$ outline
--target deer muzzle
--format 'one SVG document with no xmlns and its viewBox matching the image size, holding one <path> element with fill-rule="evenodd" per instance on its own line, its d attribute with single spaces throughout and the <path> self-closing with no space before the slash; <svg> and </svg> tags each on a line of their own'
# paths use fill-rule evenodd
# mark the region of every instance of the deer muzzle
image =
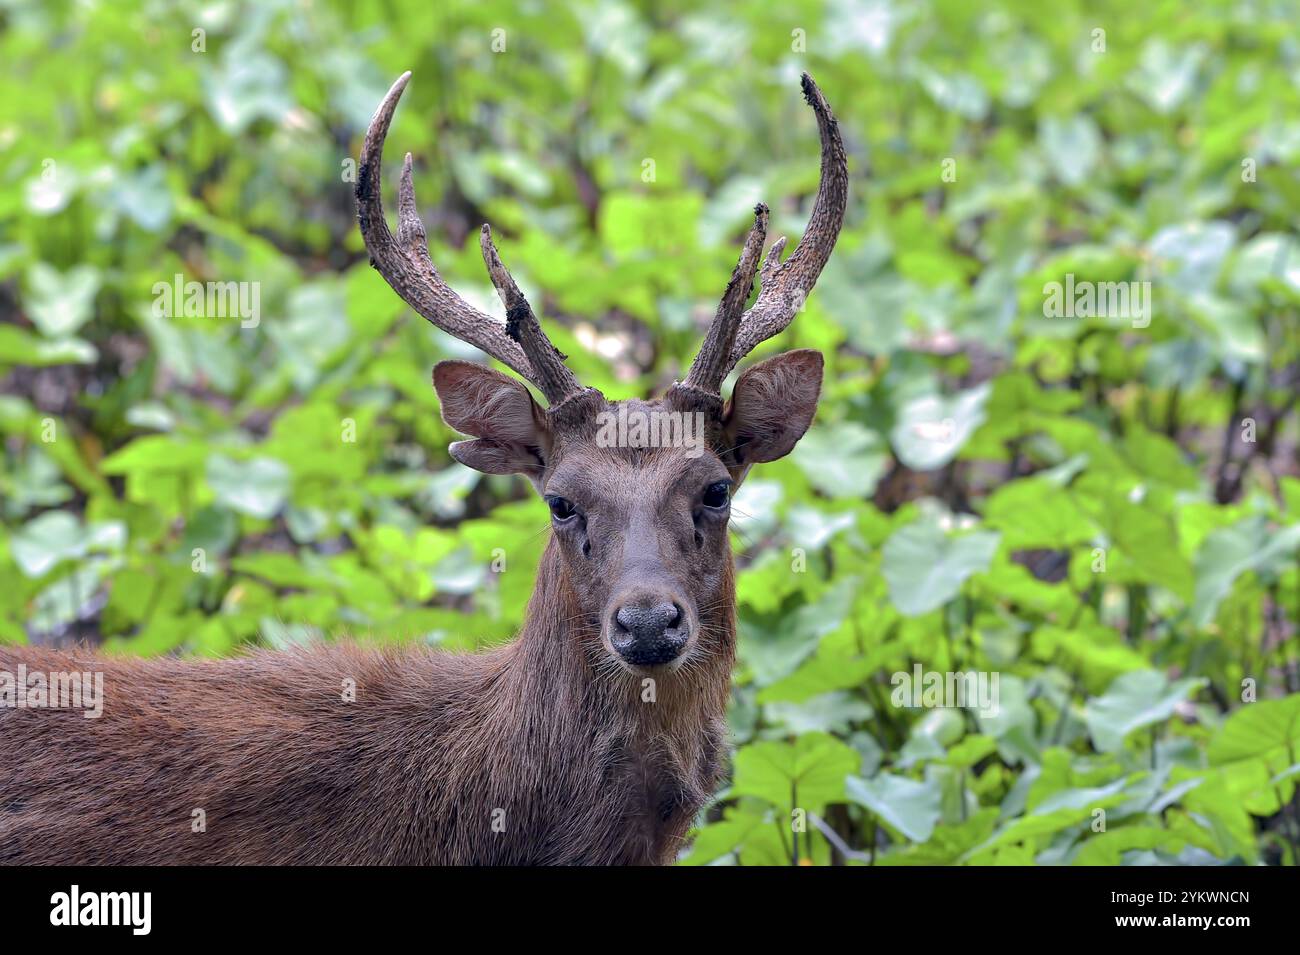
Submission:
<svg viewBox="0 0 1300 955">
<path fill-rule="evenodd" d="M 639 667 L 661 666 L 671 663 L 681 656 L 689 641 L 690 631 L 685 611 L 673 600 L 660 597 L 626 602 L 615 611 L 609 631 L 611 648 L 627 663 Z"/>
</svg>

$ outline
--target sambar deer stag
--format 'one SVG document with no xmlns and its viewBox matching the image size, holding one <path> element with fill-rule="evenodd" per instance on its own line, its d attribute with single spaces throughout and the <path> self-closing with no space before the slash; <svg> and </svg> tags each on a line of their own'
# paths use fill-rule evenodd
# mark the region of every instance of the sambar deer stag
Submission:
<svg viewBox="0 0 1300 955">
<path fill-rule="evenodd" d="M 0 858 L 9 863 L 156 864 L 182 863 L 661 864 L 674 860 L 697 813 L 716 790 L 726 750 L 725 717 L 736 638 L 733 568 L 728 532 L 731 496 L 752 465 L 786 456 L 811 423 L 821 387 L 822 357 L 810 349 L 782 353 L 744 370 L 724 403 L 723 380 L 747 353 L 788 326 L 831 254 L 843 220 L 847 186 L 846 154 L 832 112 L 810 76 L 801 81 L 821 134 L 821 174 L 808 229 L 787 260 L 777 238 L 760 267 L 769 211 L 761 204 L 703 343 L 685 378 L 655 400 L 612 401 L 577 381 L 500 258 L 486 225 L 480 238 L 487 269 L 507 311 L 504 325 L 472 307 L 445 284 L 430 257 L 406 155 L 398 190 L 397 235 L 387 225 L 381 199 L 381 151 L 409 72 L 388 91 L 365 134 L 356 187 L 359 226 L 374 267 L 416 313 L 507 366 L 538 389 L 548 405 L 542 408 L 522 381 L 478 363 L 443 360 L 432 373 L 446 423 L 469 438 L 449 446 L 454 460 L 485 473 L 525 475 L 549 506 L 552 525 L 521 634 L 509 645 L 473 655 L 427 649 L 377 649 L 341 642 L 282 652 L 259 650 L 224 660 L 126 659 L 15 646 L 0 648 L 0 672 L 103 674 L 101 718 L 64 708 L 0 708 Z M 699 445 L 645 437 L 681 434 L 691 420 L 703 425 Z M 605 425 L 618 415 L 642 425 L 611 441 Z M 745 310 L 757 275 L 761 291 Z"/>
</svg>

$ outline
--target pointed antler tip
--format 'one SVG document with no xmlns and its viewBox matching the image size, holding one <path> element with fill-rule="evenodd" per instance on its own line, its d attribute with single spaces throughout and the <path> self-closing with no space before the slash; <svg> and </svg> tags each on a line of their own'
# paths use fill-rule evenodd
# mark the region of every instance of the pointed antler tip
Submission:
<svg viewBox="0 0 1300 955">
<path fill-rule="evenodd" d="M 485 262 L 492 277 L 495 285 L 497 281 L 494 270 L 499 266 L 500 262 L 489 224 L 484 222 L 480 230 L 480 248 Z"/>
<path fill-rule="evenodd" d="M 400 97 L 407 85 L 412 75 L 409 69 L 395 80 L 384 100 L 395 100 Z"/>
<path fill-rule="evenodd" d="M 497 288 L 499 293 L 504 295 L 497 272 L 499 268 L 504 272 L 504 268 L 500 263 L 500 259 L 494 244 L 489 224 L 484 223 L 480 230 L 480 247 L 483 258 L 494 284 Z M 508 303 L 504 296 L 502 301 Z"/>
<path fill-rule="evenodd" d="M 801 88 L 806 101 L 819 113 L 828 111 L 829 107 L 818 86 L 809 73 L 805 72 L 801 74 Z"/>
</svg>

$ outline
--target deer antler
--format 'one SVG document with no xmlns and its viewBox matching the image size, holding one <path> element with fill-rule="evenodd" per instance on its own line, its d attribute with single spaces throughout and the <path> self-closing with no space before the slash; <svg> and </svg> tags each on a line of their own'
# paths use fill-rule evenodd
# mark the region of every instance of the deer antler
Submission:
<svg viewBox="0 0 1300 955">
<path fill-rule="evenodd" d="M 789 259 L 783 263 L 779 259 L 786 240 L 779 236 L 773 243 L 761 271 L 761 289 L 755 304 L 737 319 L 736 314 L 747 299 L 766 230 L 767 209 L 763 206 L 756 207 L 756 220 L 714 320 L 684 385 L 717 396 L 724 378 L 740 360 L 762 342 L 786 329 L 815 283 L 833 249 L 845 215 L 848 179 L 846 156 L 836 120 L 819 88 L 806 72 L 801 79 L 804 96 L 817 115 L 821 144 L 821 166 L 819 186 L 807 230 Z"/>
<path fill-rule="evenodd" d="M 686 387 L 716 394 L 734 362 L 730 358 L 740 324 L 745 303 L 748 299 L 758 267 L 767 230 L 768 208 L 761 203 L 755 206 L 755 222 L 748 235 L 739 260 L 733 272 L 709 330 L 684 383 Z"/>
<path fill-rule="evenodd" d="M 566 397 L 583 390 L 575 375 L 564 364 L 565 356 L 550 342 L 526 299 L 503 264 L 492 241 L 490 227 L 485 223 L 481 228 L 480 244 L 483 257 L 493 283 L 507 311 L 506 331 L 509 338 L 521 345 L 528 356 L 536 374 L 531 380 L 541 389 L 551 405 L 556 405 Z"/>
<path fill-rule="evenodd" d="M 386 222 L 382 203 L 381 170 L 383 147 L 395 108 L 411 76 L 409 70 L 396 80 L 373 116 L 363 143 L 356 192 L 359 225 L 373 265 L 393 289 L 418 313 L 441 329 L 492 356 L 537 386 L 552 407 L 583 389 L 541 328 L 536 316 L 498 256 L 486 224 L 483 228 L 481 246 L 490 276 L 507 310 L 508 320 L 505 326 L 467 303 L 442 280 L 429 254 L 425 230 L 418 214 L 412 180 L 412 155 L 406 155 L 399 185 L 397 238 L 392 235 Z"/>
</svg>

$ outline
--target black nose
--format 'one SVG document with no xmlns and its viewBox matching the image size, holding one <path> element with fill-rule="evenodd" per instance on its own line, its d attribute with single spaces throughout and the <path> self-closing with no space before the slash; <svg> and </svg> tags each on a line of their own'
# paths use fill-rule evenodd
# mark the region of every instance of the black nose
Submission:
<svg viewBox="0 0 1300 955">
<path fill-rule="evenodd" d="M 680 606 L 670 601 L 661 601 L 648 606 L 635 604 L 625 605 L 616 612 L 611 642 L 614 648 L 625 661 L 634 665 L 653 666 L 670 662 L 682 653 L 689 635 L 683 625 L 684 615 Z"/>
</svg>

